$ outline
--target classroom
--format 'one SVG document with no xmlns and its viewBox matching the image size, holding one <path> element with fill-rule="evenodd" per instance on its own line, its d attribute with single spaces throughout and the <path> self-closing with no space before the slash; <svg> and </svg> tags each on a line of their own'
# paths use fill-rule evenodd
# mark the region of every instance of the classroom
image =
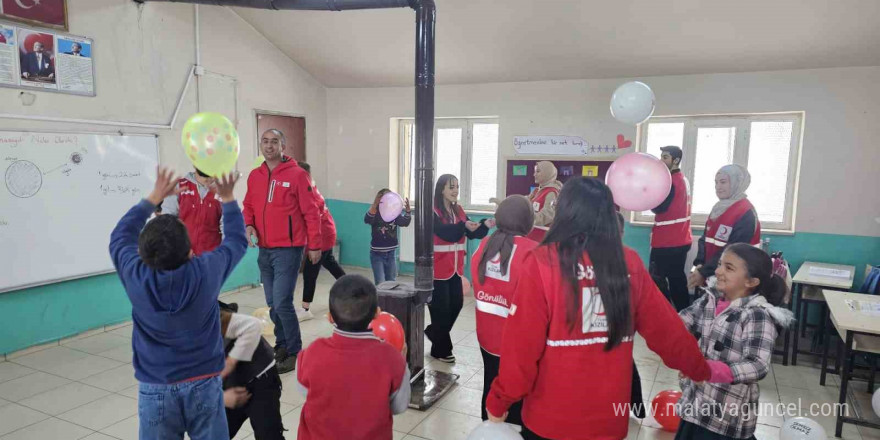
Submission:
<svg viewBox="0 0 880 440">
<path fill-rule="evenodd" d="M 564 0 L 0 0 L 0 302 L 0 439 L 366 439 L 463 440 L 628 438 L 637 439 L 880 440 L 880 393 L 874 385 L 880 358 L 880 183 L 880 150 L 872 134 L 880 111 L 880 1 Z M 210 392 L 210 405 L 173 396 Z M 209 415 L 195 428 L 187 404 Z M 352 395 L 326 396 L 340 386 Z M 757 414 L 730 414 L 734 405 Z M 368 397 L 383 388 L 379 406 Z"/>
</svg>

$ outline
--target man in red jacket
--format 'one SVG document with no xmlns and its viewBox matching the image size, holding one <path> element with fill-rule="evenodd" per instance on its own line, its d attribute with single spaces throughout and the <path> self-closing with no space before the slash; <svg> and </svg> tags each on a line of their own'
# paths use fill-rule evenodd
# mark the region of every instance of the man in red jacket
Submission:
<svg viewBox="0 0 880 440">
<path fill-rule="evenodd" d="M 265 162 L 249 174 L 243 213 L 250 245 L 259 247 L 258 263 L 271 318 L 275 326 L 275 353 L 279 374 L 294 370 L 297 356 L 302 347 L 299 325 L 293 302 L 296 281 L 305 246 L 309 244 L 308 257 L 314 264 L 321 259 L 321 216 L 308 173 L 300 167 L 294 159 L 281 153 L 286 142 L 283 133 L 275 128 L 262 133 L 260 146 Z"/>
<path fill-rule="evenodd" d="M 661 148 L 661 159 L 671 172 L 672 183 L 668 197 L 658 206 L 652 209 L 655 215 L 655 221 L 652 231 L 649 264 L 651 275 L 662 292 L 671 300 L 677 311 L 681 311 L 689 306 L 689 295 L 687 285 L 687 278 L 684 268 L 687 256 L 692 244 L 690 217 L 691 211 L 691 194 L 688 182 L 680 169 L 682 150 L 674 145 Z"/>
</svg>

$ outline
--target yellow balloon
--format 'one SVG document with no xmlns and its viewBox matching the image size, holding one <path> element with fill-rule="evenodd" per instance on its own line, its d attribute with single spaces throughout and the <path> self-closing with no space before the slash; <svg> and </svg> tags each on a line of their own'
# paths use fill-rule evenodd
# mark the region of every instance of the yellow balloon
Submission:
<svg viewBox="0 0 880 440">
<path fill-rule="evenodd" d="M 263 156 L 261 155 L 259 155 L 254 161 L 252 168 L 253 169 L 255 169 L 261 166 L 265 160 Z"/>
<path fill-rule="evenodd" d="M 196 168 L 206 174 L 215 177 L 232 172 L 235 167 L 240 151 L 240 142 L 238 133 L 229 119 L 218 113 L 204 112 L 195 114 L 187 120 L 182 131 L 182 145 L 187 156 Z"/>
</svg>

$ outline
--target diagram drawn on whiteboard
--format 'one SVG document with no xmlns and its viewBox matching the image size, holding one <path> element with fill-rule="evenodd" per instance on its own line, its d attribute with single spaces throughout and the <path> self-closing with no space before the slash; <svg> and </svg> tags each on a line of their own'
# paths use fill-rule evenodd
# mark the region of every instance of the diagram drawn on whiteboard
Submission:
<svg viewBox="0 0 880 440">
<path fill-rule="evenodd" d="M 34 163 L 24 160 L 18 160 L 10 164 L 5 173 L 6 189 L 14 196 L 20 198 L 30 198 L 38 193 L 42 185 L 42 174 L 40 170 Z"/>
</svg>

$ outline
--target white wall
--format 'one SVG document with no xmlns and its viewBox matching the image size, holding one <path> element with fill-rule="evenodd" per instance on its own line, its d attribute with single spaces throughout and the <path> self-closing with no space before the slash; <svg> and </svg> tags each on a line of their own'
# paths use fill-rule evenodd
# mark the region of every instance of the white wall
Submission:
<svg viewBox="0 0 880 440">
<path fill-rule="evenodd" d="M 796 230 L 804 232 L 880 236 L 880 205 L 875 190 L 880 187 L 880 174 L 876 170 L 880 155 L 877 139 L 880 111 L 880 67 L 657 77 L 642 79 L 654 89 L 657 99 L 656 115 L 672 115 L 790 111 L 806 111 Z M 436 117 L 473 116 L 500 116 L 501 156 L 513 156 L 513 136 L 547 134 L 582 136 L 591 143 L 614 144 L 618 132 L 633 140 L 636 129 L 616 122 L 609 114 L 609 98 L 615 87 L 625 80 L 613 79 L 442 86 L 436 90 Z M 327 153 L 329 172 L 325 193 L 327 197 L 369 203 L 377 190 L 388 184 L 389 117 L 413 117 L 414 93 L 412 88 L 376 88 L 372 89 L 327 89 Z"/>
<path fill-rule="evenodd" d="M 93 52 L 96 65 L 96 98 L 39 92 L 34 106 L 24 107 L 18 98 L 19 90 L 0 88 L 0 113 L 23 114 L 96 120 L 116 120 L 154 124 L 168 124 L 190 68 L 195 62 L 194 25 L 194 6 L 169 3 L 150 3 L 140 6 L 130 0 L 78 0 L 69 5 L 70 33 L 94 38 Z M 254 108 L 306 116 L 308 159 L 318 171 L 325 168 L 326 91 L 324 87 L 228 8 L 203 6 L 200 8 L 201 62 L 207 70 L 236 78 L 238 82 L 238 130 L 243 144 L 238 170 L 248 171 L 257 153 Z M 187 117 L 196 112 L 196 87 L 190 87 L 174 130 L 149 130 L 0 119 L 0 129 L 8 130 L 152 132 L 160 135 L 160 161 L 183 172 L 192 169 L 180 145 L 180 130 Z M 235 108 L 231 83 L 212 77 L 204 77 L 201 81 L 203 111 L 220 111 L 232 119 Z M 236 194 L 243 198 L 245 185 L 240 184 Z M 323 187 L 323 173 L 316 173 L 316 178 Z"/>
</svg>

